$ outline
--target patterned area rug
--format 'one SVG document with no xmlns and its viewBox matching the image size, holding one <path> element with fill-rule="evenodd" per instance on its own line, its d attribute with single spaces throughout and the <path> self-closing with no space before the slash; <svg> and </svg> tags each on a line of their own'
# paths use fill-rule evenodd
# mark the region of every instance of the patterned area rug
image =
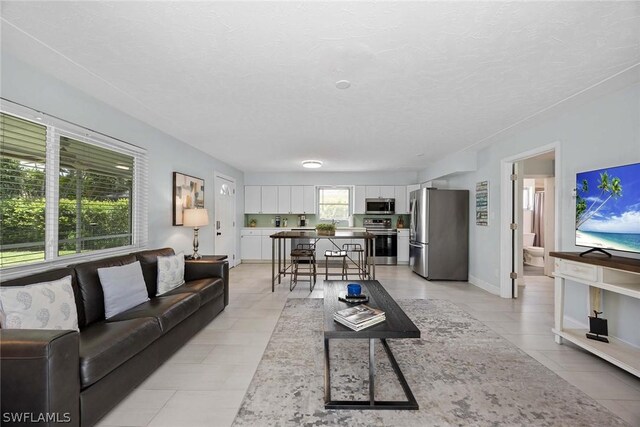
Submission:
<svg viewBox="0 0 640 427">
<path fill-rule="evenodd" d="M 516 425 L 551 426 L 625 426 L 625 422 L 449 301 L 439 300 L 398 300 L 399 304 L 420 329 L 422 339 L 387 340 L 420 406 L 419 411 L 375 410 L 325 410 L 323 399 L 323 316 L 321 299 L 289 299 L 284 309 L 234 422 L 233 426 L 307 426 L 330 425 L 353 426 L 512 426 Z M 366 399 L 368 395 L 368 340 L 331 340 L 332 399 Z M 404 396 L 379 341 L 376 347 L 376 400 L 404 400 Z"/>
</svg>

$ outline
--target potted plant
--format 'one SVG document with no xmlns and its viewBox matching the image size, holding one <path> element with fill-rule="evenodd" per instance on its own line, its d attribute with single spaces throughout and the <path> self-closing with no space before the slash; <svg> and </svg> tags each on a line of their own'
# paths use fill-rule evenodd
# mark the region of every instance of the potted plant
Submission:
<svg viewBox="0 0 640 427">
<path fill-rule="evenodd" d="M 316 227 L 315 226 L 318 235 L 335 235 L 335 232 L 336 228 L 335 224 L 317 224 Z"/>
<path fill-rule="evenodd" d="M 256 219 L 252 219 L 254 218 L 250 219 L 249 223 L 249 227 L 256 227 L 257 223 Z"/>
</svg>

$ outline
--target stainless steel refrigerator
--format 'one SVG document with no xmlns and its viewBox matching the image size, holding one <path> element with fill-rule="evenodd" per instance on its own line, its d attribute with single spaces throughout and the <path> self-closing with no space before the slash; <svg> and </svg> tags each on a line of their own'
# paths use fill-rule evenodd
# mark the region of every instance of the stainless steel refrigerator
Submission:
<svg viewBox="0 0 640 427">
<path fill-rule="evenodd" d="M 468 245 L 469 223 L 469 192 L 465 190 L 446 190 L 423 188 L 410 193 L 410 265 L 414 272 L 430 280 L 449 280 L 468 281 Z"/>
</svg>

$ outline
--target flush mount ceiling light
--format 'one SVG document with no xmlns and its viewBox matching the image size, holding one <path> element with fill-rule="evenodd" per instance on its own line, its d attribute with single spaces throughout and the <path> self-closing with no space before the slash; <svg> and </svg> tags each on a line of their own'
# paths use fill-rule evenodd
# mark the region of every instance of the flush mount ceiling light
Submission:
<svg viewBox="0 0 640 427">
<path fill-rule="evenodd" d="M 323 162 L 318 160 L 304 160 L 306 161 L 302 161 L 302 163 L 303 167 L 312 169 L 319 168 L 322 166 Z"/>
<path fill-rule="evenodd" d="M 131 169 L 127 166 L 121 165 L 116 165 L 115 167 L 122 170 L 129 170 Z"/>
<path fill-rule="evenodd" d="M 336 87 L 339 89 L 348 89 L 351 85 L 350 81 L 346 80 L 340 80 L 336 82 Z"/>
</svg>

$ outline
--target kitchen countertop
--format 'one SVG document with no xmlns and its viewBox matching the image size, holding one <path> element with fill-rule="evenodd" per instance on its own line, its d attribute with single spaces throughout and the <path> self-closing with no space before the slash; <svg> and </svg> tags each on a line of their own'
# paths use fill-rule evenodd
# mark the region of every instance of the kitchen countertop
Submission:
<svg viewBox="0 0 640 427">
<path fill-rule="evenodd" d="M 374 234 L 362 231 L 336 230 L 335 235 L 320 235 L 313 231 L 283 231 L 270 235 L 271 238 L 285 239 L 298 238 L 307 238 L 346 239 L 354 238 L 357 239 L 371 239 L 376 238 Z"/>
</svg>

